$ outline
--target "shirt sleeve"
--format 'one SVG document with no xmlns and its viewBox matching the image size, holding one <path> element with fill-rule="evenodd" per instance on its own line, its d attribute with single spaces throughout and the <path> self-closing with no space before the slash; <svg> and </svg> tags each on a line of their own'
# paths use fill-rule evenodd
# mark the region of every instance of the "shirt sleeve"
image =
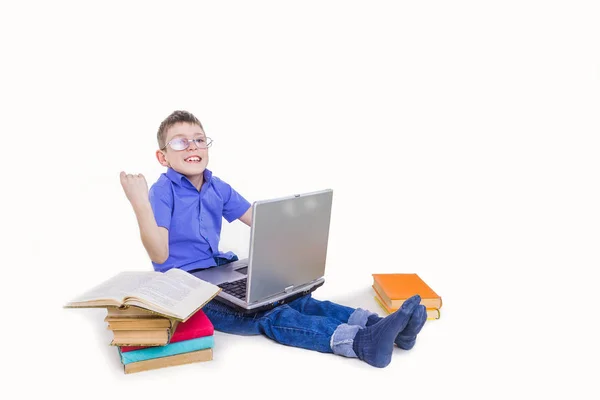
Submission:
<svg viewBox="0 0 600 400">
<path fill-rule="evenodd" d="M 214 178 L 216 189 L 220 192 L 223 199 L 223 217 L 230 223 L 235 220 L 238 219 L 250 208 L 251 204 L 228 184 L 218 178 Z"/>
<path fill-rule="evenodd" d="M 160 185 L 154 184 L 149 191 L 149 199 L 157 225 L 165 228 L 169 231 L 173 207 L 173 198 L 170 186 L 166 185 Z"/>
</svg>

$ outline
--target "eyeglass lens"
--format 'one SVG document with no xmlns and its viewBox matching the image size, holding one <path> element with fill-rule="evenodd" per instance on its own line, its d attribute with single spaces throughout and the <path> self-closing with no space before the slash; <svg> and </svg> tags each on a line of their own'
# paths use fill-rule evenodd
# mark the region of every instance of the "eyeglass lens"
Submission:
<svg viewBox="0 0 600 400">
<path fill-rule="evenodd" d="M 177 138 L 170 141 L 169 146 L 174 150 L 178 151 L 183 150 L 188 148 L 191 142 L 195 142 L 196 146 L 201 149 L 206 148 L 210 146 L 211 140 L 207 138 L 188 139 L 186 138 Z"/>
</svg>

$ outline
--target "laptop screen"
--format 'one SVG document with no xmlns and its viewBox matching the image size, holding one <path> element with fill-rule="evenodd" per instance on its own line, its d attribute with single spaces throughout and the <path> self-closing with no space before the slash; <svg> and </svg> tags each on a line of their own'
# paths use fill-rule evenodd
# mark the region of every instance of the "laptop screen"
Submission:
<svg viewBox="0 0 600 400">
<path fill-rule="evenodd" d="M 252 303 L 282 292 L 287 289 L 304 285 L 323 277 L 325 268 L 333 192 L 329 189 L 323 191 L 292 196 L 286 198 L 255 203 L 251 235 L 250 262 L 251 279 L 249 283 L 249 293 L 248 302 Z"/>
</svg>

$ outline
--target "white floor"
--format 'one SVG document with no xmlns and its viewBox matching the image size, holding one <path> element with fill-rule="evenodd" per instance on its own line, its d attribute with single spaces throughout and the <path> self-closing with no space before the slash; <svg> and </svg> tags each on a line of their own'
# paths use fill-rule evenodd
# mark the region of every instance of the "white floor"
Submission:
<svg viewBox="0 0 600 400">
<path fill-rule="evenodd" d="M 201 391 L 218 394 L 217 388 L 224 388 L 236 394 L 266 391 L 266 399 L 275 394 L 293 398 L 301 398 L 313 393 L 328 392 L 351 394 L 387 391 L 391 390 L 387 384 L 404 386 L 403 393 L 413 396 L 422 394 L 422 388 L 431 386 L 428 392 L 441 390 L 440 383 L 445 380 L 440 373 L 443 363 L 440 341 L 452 317 L 452 308 L 448 306 L 448 316 L 443 314 L 442 319 L 427 322 L 415 347 L 408 352 L 395 348 L 392 362 L 387 368 L 378 369 L 358 360 L 280 345 L 262 336 L 244 337 L 215 332 L 214 359 L 209 362 L 175 367 L 129 375 L 124 374 L 115 348 L 106 345 L 111 337 L 103 321 L 104 310 L 61 310 L 63 323 L 70 325 L 71 331 L 65 331 L 65 339 L 81 350 L 73 353 L 66 353 L 60 366 L 70 379 L 93 385 L 110 382 L 112 389 L 138 396 L 143 395 L 155 396 L 161 391 L 165 395 L 176 388 L 186 388 L 188 392 L 194 387 L 199 391 L 198 395 L 204 396 Z M 355 307 L 363 307 L 378 312 L 378 307 L 373 298 L 371 286 L 367 285 L 351 294 L 342 294 L 327 299 Z M 315 294 L 316 298 L 323 298 L 329 292 L 323 286 Z M 260 383 L 274 381 L 274 386 L 270 391 Z M 353 383 L 364 382 L 354 389 Z"/>
<path fill-rule="evenodd" d="M 38 360 L 54 384 L 61 381 L 69 388 L 75 381 L 79 387 L 91 389 L 98 398 L 117 393 L 124 398 L 131 396 L 160 398 L 174 391 L 197 392 L 199 397 L 218 396 L 222 389 L 238 396 L 249 394 L 263 398 L 303 398 L 325 392 L 334 396 L 396 396 L 410 398 L 436 399 L 457 396 L 471 399 L 516 397 L 554 392 L 563 394 L 572 389 L 582 396 L 590 391 L 584 385 L 577 388 L 570 387 L 575 382 L 581 382 L 591 371 L 572 364 L 585 361 L 582 343 L 558 343 L 551 327 L 560 326 L 546 319 L 547 315 L 527 315 L 526 310 L 519 308 L 518 301 L 489 299 L 486 307 L 473 303 L 470 292 L 456 280 L 444 281 L 444 274 L 427 280 L 442 295 L 444 302 L 441 319 L 426 322 L 415 347 L 410 352 L 395 348 L 391 364 L 383 369 L 374 368 L 359 360 L 283 346 L 261 336 L 245 337 L 215 333 L 214 361 L 124 375 L 116 350 L 109 346 L 110 333 L 104 329 L 103 310 L 59 310 L 55 315 L 63 329 L 60 335 L 55 331 L 51 338 L 65 344 L 56 346 L 52 352 L 55 358 Z M 315 298 L 328 299 L 352 306 L 378 311 L 369 282 L 335 275 L 315 293 Z M 67 390 L 67 398 L 77 398 L 82 392 L 71 393 Z M 342 290 L 334 285 L 343 283 L 349 288 Z"/>
</svg>

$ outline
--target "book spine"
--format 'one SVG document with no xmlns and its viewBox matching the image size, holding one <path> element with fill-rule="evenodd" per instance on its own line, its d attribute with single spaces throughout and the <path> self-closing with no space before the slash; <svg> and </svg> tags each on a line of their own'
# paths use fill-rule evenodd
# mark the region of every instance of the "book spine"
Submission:
<svg viewBox="0 0 600 400">
<path fill-rule="evenodd" d="M 205 361 L 209 361 L 213 359 L 212 349 L 206 349 L 193 352 L 153 359 L 131 363 L 124 365 L 124 372 L 127 374 L 134 373 L 167 367 Z"/>
<path fill-rule="evenodd" d="M 195 339 L 208 336 L 214 336 L 214 328 L 212 325 L 203 328 L 192 331 L 176 331 L 170 341 L 171 344 L 187 340 Z M 128 352 L 143 349 L 149 346 L 123 346 L 119 349 L 123 352 Z"/>
<path fill-rule="evenodd" d="M 124 365 L 135 362 L 175 355 L 214 347 L 214 336 L 208 336 L 200 338 L 194 339 L 173 343 L 165 346 L 154 347 L 150 347 L 138 350 L 131 351 L 123 353 L 119 349 L 121 361 Z"/>
</svg>

